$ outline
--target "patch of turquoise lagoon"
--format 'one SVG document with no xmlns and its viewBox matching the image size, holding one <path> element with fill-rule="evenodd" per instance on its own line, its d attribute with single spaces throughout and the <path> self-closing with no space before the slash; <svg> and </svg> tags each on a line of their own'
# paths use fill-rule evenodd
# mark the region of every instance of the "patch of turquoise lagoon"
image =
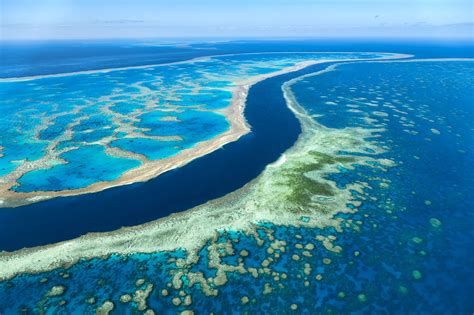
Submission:
<svg viewBox="0 0 474 315">
<path fill-rule="evenodd" d="M 182 141 L 164 141 L 142 138 L 122 138 L 116 140 L 110 144 L 111 147 L 115 147 L 124 150 L 138 153 L 144 155 L 147 159 L 152 160 L 157 160 L 171 157 L 177 154 L 182 150 L 187 148 Z"/>
<path fill-rule="evenodd" d="M 139 109 L 143 109 L 144 108 L 144 104 L 143 103 L 138 101 L 124 100 L 125 101 L 116 102 L 112 107 L 111 105 L 111 110 L 115 112 L 123 115 L 127 115 L 130 114 Z"/>
<path fill-rule="evenodd" d="M 175 113 L 159 112 L 157 111 L 140 116 L 140 121 L 135 124 L 141 128 L 147 128 L 151 130 L 143 133 L 152 136 L 173 136 L 178 135 L 182 137 L 185 142 L 194 143 L 207 140 L 214 137 L 219 134 L 225 132 L 229 127 L 229 123 L 223 115 L 211 112 L 190 110 L 179 113 Z M 172 120 L 168 121 L 162 119 L 168 116 L 176 117 L 176 120 Z"/>
<path fill-rule="evenodd" d="M 61 157 L 69 163 L 65 164 L 60 164 L 48 169 L 35 170 L 27 173 L 18 180 L 20 185 L 13 188 L 16 191 L 21 192 L 44 191 L 53 191 L 68 190 L 84 188 L 98 182 L 114 180 L 118 178 L 126 171 L 139 166 L 141 162 L 136 160 L 113 157 L 105 153 L 105 147 L 98 145 L 90 145 L 81 147 L 62 154 Z"/>
<path fill-rule="evenodd" d="M 202 105 L 207 109 L 213 110 L 218 109 L 224 108 L 230 105 L 232 98 L 232 94 L 230 91 L 222 90 L 210 89 L 212 90 L 202 90 L 198 93 L 194 93 L 186 94 L 182 95 L 178 101 L 170 101 L 171 104 L 179 105 L 179 103 L 183 103 L 198 106 Z"/>
</svg>

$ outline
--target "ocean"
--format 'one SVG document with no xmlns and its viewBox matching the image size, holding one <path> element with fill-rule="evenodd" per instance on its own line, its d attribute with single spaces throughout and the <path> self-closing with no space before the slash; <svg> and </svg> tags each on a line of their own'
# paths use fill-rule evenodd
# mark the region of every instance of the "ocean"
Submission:
<svg viewBox="0 0 474 315">
<path fill-rule="evenodd" d="M 255 196 L 249 209 L 270 212 L 285 209 L 301 223 L 285 223 L 285 217 L 253 222 L 247 230 L 221 229 L 192 255 L 183 248 L 145 253 L 114 254 L 80 261 L 74 264 L 34 274 L 25 273 L 0 283 L 0 310 L 7 314 L 22 311 L 73 312 L 82 313 L 110 309 L 122 313 L 132 310 L 171 313 L 184 311 L 224 313 L 260 312 L 289 313 L 421 313 L 468 314 L 474 310 L 470 292 L 474 291 L 473 258 L 474 178 L 470 169 L 474 161 L 473 61 L 458 58 L 473 58 L 473 44 L 413 42 L 387 43 L 295 41 L 287 42 L 242 41 L 153 48 L 149 62 L 160 61 L 160 49 L 180 60 L 193 55 L 272 51 L 378 51 L 414 54 L 413 60 L 399 61 L 351 62 L 320 64 L 258 82 L 250 89 L 244 114 L 251 127 L 250 133 L 214 152 L 147 182 L 113 188 L 97 193 L 54 199 L 16 208 L 0 209 L 0 248 L 8 251 L 66 240 L 89 232 L 113 230 L 125 225 L 136 225 L 182 211 L 230 193 L 252 181 L 256 192 L 243 190 L 241 194 Z M 41 61 L 29 69 L 13 66 L 26 60 L 13 62 L 2 74 L 11 76 L 53 73 L 59 69 Z M 96 61 L 88 67 L 81 61 L 74 71 L 97 69 Z M 233 202 L 218 202 L 218 209 L 235 209 Z M 121 66 L 137 65 L 129 62 L 132 53 L 128 51 Z"/>
</svg>

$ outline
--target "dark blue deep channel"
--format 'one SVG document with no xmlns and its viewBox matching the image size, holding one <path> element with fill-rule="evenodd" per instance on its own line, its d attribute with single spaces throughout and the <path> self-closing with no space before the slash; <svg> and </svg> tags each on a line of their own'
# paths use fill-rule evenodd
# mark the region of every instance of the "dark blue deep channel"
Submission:
<svg viewBox="0 0 474 315">
<path fill-rule="evenodd" d="M 241 187 L 259 175 L 267 164 L 276 161 L 281 154 L 295 143 L 301 131 L 299 122 L 287 106 L 281 88 L 283 83 L 293 78 L 326 68 L 329 64 L 313 65 L 300 71 L 282 75 L 265 80 L 251 87 L 249 93 L 245 110 L 245 116 L 253 131 L 237 141 L 226 145 L 221 149 L 197 159 L 182 167 L 165 173 L 156 178 L 145 183 L 140 183 L 108 189 L 102 192 L 70 197 L 62 197 L 22 207 L 0 209 L 0 250 L 12 251 L 23 248 L 48 244 L 71 239 L 89 232 L 98 232 L 111 231 L 124 226 L 133 226 L 164 217 L 172 213 L 182 211 L 222 196 Z"/>
</svg>

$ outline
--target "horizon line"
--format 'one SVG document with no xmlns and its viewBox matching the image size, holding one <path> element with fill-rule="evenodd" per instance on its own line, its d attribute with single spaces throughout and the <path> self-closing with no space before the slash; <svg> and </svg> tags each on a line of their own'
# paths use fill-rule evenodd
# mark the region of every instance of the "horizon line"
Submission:
<svg viewBox="0 0 474 315">
<path fill-rule="evenodd" d="M 192 35 L 190 36 L 168 36 L 150 37 L 146 36 L 142 37 L 87 37 L 65 38 L 26 38 L 10 39 L 0 38 L 0 42 L 34 42 L 57 41 L 108 41 L 131 40 L 141 41 L 156 40 L 170 40 L 193 41 L 199 40 L 202 41 L 213 41 L 218 40 L 219 42 L 243 40 L 264 40 L 321 40 L 388 40 L 414 41 L 418 40 L 429 41 L 466 41 L 474 43 L 474 37 L 470 36 L 449 37 L 447 36 L 380 36 L 376 35 L 372 36 L 368 35 L 356 36 L 306 36 L 302 35 L 290 36 L 238 36 L 196 36 Z"/>
</svg>

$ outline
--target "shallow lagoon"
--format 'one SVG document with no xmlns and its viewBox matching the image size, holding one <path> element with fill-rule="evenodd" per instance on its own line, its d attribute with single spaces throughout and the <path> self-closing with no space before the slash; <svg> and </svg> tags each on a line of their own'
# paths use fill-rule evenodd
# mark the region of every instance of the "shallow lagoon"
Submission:
<svg viewBox="0 0 474 315">
<path fill-rule="evenodd" d="M 55 165 L 47 170 L 37 170 L 29 172 L 19 179 L 19 186 L 12 188 L 16 191 L 34 191 L 38 190 L 51 191 L 70 190 L 88 186 L 99 181 L 110 181 L 119 178 L 125 170 L 139 166 L 142 162 L 135 160 L 114 157 L 105 153 L 105 148 L 98 145 L 91 145 L 78 148 L 64 153 L 60 157 L 68 161 L 68 164 L 61 164 Z"/>
</svg>

